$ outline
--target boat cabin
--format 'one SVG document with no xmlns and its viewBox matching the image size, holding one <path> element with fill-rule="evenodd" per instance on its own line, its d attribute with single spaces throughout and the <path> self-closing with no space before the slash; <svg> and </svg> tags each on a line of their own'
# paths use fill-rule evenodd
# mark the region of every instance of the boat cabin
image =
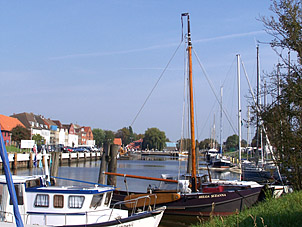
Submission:
<svg viewBox="0 0 302 227">
<path fill-rule="evenodd" d="M 56 225 L 82 223 L 93 223 L 101 221 L 108 221 L 112 215 L 112 210 L 110 207 L 112 195 L 114 188 L 109 186 L 108 187 L 92 186 L 88 187 L 70 186 L 46 186 L 45 178 L 42 176 L 13 176 L 13 180 L 16 192 L 19 210 L 24 223 L 27 224 L 41 225 L 42 222 L 45 225 Z M 13 205 L 11 201 L 5 176 L 0 176 L 0 219 L 10 223 L 14 221 Z M 113 216 L 126 217 L 128 216 L 127 212 L 120 210 L 118 214 Z M 100 215 L 100 210 L 103 213 Z"/>
</svg>

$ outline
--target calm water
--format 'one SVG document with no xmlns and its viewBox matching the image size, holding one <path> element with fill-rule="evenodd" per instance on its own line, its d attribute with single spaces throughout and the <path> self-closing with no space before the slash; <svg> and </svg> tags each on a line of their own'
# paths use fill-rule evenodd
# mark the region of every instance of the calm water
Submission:
<svg viewBox="0 0 302 227">
<path fill-rule="evenodd" d="M 156 177 L 160 178 L 163 173 L 176 175 L 179 173 L 186 173 L 187 160 L 183 158 L 184 159 L 173 158 L 169 156 L 156 156 L 154 157 L 148 156 L 143 158 L 140 160 L 118 160 L 117 167 L 117 171 L 118 173 L 152 177 Z M 98 178 L 101 161 L 87 161 L 85 162 L 74 163 L 69 166 L 63 166 L 59 167 L 58 176 L 60 177 L 96 183 Z M 152 181 L 136 179 L 127 178 L 127 186 L 129 191 L 146 192 L 147 188 L 150 184 L 156 186 L 160 183 L 156 181 Z M 177 226 L 188 226 L 188 223 L 177 220 L 173 217 L 174 220 L 164 218 L 161 223 L 160 227 Z M 221 173 L 211 172 L 212 178 L 229 179 L 238 179 L 239 175 L 234 173 L 226 172 L 228 173 Z M 42 174 L 42 170 L 38 168 L 30 170 L 26 169 L 17 170 L 14 174 L 21 175 L 29 175 Z M 123 177 L 117 177 L 117 189 L 126 190 L 126 186 Z M 66 185 L 79 185 L 82 183 L 75 182 L 63 181 L 59 180 L 57 184 Z M 198 221 L 195 217 L 189 223 L 194 223 Z M 199 174 L 207 174 L 207 171 L 201 170 Z"/>
<path fill-rule="evenodd" d="M 167 156 L 146 156 L 139 160 L 118 160 L 117 167 L 117 173 L 127 174 L 160 178 L 162 173 L 176 175 L 179 173 L 186 173 L 187 159 L 184 158 L 180 159 Z M 58 176 L 60 177 L 91 182 L 95 184 L 98 180 L 99 172 L 101 161 L 88 161 L 84 162 L 74 163 L 69 166 L 59 166 Z M 127 178 L 127 186 L 129 191 L 146 192 L 147 187 L 150 185 L 158 185 L 158 181 L 153 181 L 137 179 Z M 212 178 L 229 179 L 238 179 L 238 174 L 228 172 L 222 173 L 211 172 Z M 37 168 L 35 169 L 19 169 L 13 173 L 17 175 L 31 175 L 42 174 L 42 169 Z M 117 177 L 117 188 L 125 191 L 126 187 L 123 177 Z M 74 182 L 58 181 L 59 184 L 70 185 L 75 184 L 79 185 L 80 183 Z M 199 174 L 207 174 L 206 170 L 200 170 Z"/>
</svg>

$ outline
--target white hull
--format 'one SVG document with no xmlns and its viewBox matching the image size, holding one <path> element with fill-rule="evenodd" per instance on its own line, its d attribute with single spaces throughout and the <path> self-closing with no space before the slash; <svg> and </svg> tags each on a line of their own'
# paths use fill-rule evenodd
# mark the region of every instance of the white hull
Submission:
<svg viewBox="0 0 302 227">
<path fill-rule="evenodd" d="M 124 226 L 139 227 L 157 227 L 159 224 L 162 218 L 163 214 L 165 210 L 165 207 L 163 207 L 158 209 L 159 211 L 155 213 L 155 214 L 151 216 L 141 217 L 138 216 L 135 220 L 128 220 L 127 218 L 119 219 L 118 220 L 118 221 L 113 220 L 113 221 L 87 224 L 80 225 L 80 224 L 74 221 L 73 220 L 73 224 L 68 222 L 68 226 L 87 226 L 85 227 L 94 226 L 105 226 L 120 227 Z M 54 225 L 52 224 L 47 225 L 33 224 L 25 224 L 24 222 L 24 227 L 35 227 L 40 226 L 40 227 L 61 226 L 65 226 L 63 223 Z M 2 227 L 14 227 L 17 225 L 14 223 L 0 222 Z"/>
</svg>

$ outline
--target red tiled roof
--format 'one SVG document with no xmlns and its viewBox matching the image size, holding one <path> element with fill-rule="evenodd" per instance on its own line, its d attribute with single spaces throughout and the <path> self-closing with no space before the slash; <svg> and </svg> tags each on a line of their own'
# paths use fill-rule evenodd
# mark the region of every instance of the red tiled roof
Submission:
<svg viewBox="0 0 302 227">
<path fill-rule="evenodd" d="M 25 128 L 25 126 L 16 118 L 10 117 L 3 115 L 0 114 L 0 120 L 1 130 L 6 131 L 10 131 L 14 128 L 19 125 Z"/>
<path fill-rule="evenodd" d="M 113 143 L 120 146 L 122 145 L 122 141 L 121 138 L 114 138 L 114 139 Z"/>
</svg>

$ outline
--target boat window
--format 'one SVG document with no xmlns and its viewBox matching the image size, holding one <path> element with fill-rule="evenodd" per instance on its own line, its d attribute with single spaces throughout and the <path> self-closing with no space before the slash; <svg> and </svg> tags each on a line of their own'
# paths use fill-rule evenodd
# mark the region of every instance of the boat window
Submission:
<svg viewBox="0 0 302 227">
<path fill-rule="evenodd" d="M 16 184 L 14 185 L 15 189 L 18 203 L 18 205 L 23 205 L 24 203 L 23 198 L 22 185 Z M 13 205 L 12 199 L 10 197 L 10 205 Z"/>
<path fill-rule="evenodd" d="M 110 203 L 112 192 L 107 192 L 106 195 L 105 201 L 104 205 L 108 206 Z"/>
<path fill-rule="evenodd" d="M 85 197 L 83 196 L 69 196 L 68 203 L 69 208 L 82 208 L 84 201 Z"/>
<path fill-rule="evenodd" d="M 33 179 L 35 180 L 30 180 L 26 181 L 26 188 L 30 188 L 42 186 L 41 185 L 40 179 Z"/>
<path fill-rule="evenodd" d="M 64 206 L 64 196 L 62 195 L 54 195 L 53 200 L 53 204 L 54 208 L 63 208 Z"/>
<path fill-rule="evenodd" d="M 102 205 L 103 194 L 95 194 L 95 196 L 94 194 L 91 202 L 90 207 L 91 209 L 91 207 L 95 207 L 95 208 Z"/>
<path fill-rule="evenodd" d="M 45 194 L 37 194 L 35 199 L 34 206 L 37 207 L 49 207 L 49 195 Z"/>
<path fill-rule="evenodd" d="M 0 205 L 1 207 L 3 194 L 4 185 L 2 184 L 0 184 Z"/>
</svg>

